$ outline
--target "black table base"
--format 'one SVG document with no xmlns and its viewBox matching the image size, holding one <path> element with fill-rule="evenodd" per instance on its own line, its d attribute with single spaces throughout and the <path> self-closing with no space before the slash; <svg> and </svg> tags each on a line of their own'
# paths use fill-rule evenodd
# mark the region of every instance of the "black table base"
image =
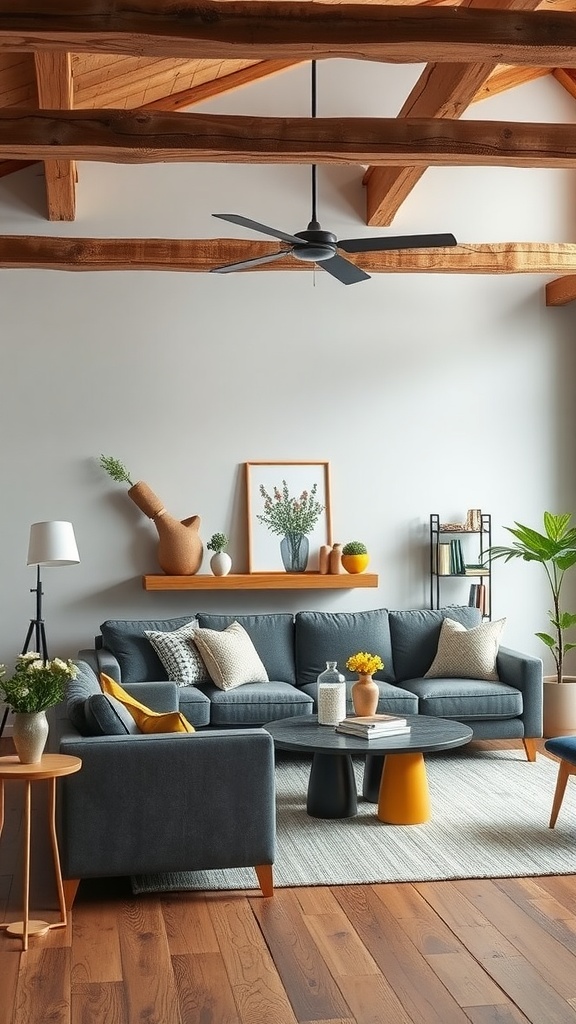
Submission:
<svg viewBox="0 0 576 1024">
<path fill-rule="evenodd" d="M 311 816 L 319 818 L 341 818 L 352 817 L 357 814 L 357 792 L 353 765 L 351 755 L 315 752 L 313 756 L 309 780 L 307 799 L 307 813 Z"/>
<path fill-rule="evenodd" d="M 366 754 L 365 765 L 363 779 L 363 787 L 362 794 L 365 800 L 372 803 L 378 803 L 381 778 L 385 759 L 384 755 Z"/>
</svg>

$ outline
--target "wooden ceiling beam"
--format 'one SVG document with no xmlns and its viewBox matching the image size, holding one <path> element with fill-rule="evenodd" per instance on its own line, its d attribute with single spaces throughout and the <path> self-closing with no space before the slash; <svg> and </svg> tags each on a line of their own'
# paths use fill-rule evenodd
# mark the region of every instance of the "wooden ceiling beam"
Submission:
<svg viewBox="0 0 576 1024">
<path fill-rule="evenodd" d="M 94 0 L 88 5 L 80 0 L 38 0 L 0 0 L 0 52 L 58 50 L 199 59 L 316 59 L 345 57 L 399 63 L 453 62 L 526 64 L 553 67 L 576 67 L 576 18 L 573 12 L 478 10 L 463 7 L 395 6 L 384 4 L 316 4 L 278 0 L 201 0 L 114 0 Z"/>
<path fill-rule="evenodd" d="M 457 121 L 451 119 L 279 118 L 186 113 L 106 110 L 40 111 L 0 108 L 0 159 L 72 159 L 133 164 L 163 162 L 304 163 L 463 166 L 576 167 L 576 124 L 547 124 L 524 122 Z"/>
<path fill-rule="evenodd" d="M 553 75 L 564 88 L 569 92 L 572 97 L 576 98 L 576 72 L 572 69 L 557 68 L 553 70 Z"/>
<path fill-rule="evenodd" d="M 560 278 L 548 283 L 546 287 L 546 306 L 562 306 L 576 300 L 576 274 Z"/>
<path fill-rule="evenodd" d="M 398 114 L 398 118 L 417 117 L 460 118 L 496 68 L 493 63 L 439 65 L 429 63 L 413 88 Z M 364 178 L 366 189 L 366 219 L 368 224 L 374 226 L 389 225 L 405 200 L 425 172 L 425 168 L 407 166 L 403 167 L 370 167 Z M 470 9 L 480 7 L 493 7 L 535 10 L 542 0 L 467 0 L 466 7 Z"/>
<path fill-rule="evenodd" d="M 34 54 L 39 104 L 41 108 L 57 108 L 69 110 L 73 107 L 73 85 L 70 53 L 56 52 L 43 52 Z M 76 212 L 76 185 L 77 175 L 75 161 L 70 159 L 46 159 L 44 163 L 44 168 L 48 216 L 50 221 L 74 221 Z"/>
<path fill-rule="evenodd" d="M 278 250 L 274 242 L 219 238 L 215 239 L 75 238 L 0 235 L 0 269 L 40 269 L 70 271 L 130 271 L 207 272 L 214 268 L 247 258 L 255 258 Z M 576 273 L 576 244 L 560 243 L 518 243 L 468 244 L 445 248 L 345 254 L 347 259 L 370 273 L 555 274 Z M 311 270 L 313 265 L 287 256 L 276 262 L 254 268 L 254 272 Z"/>
</svg>

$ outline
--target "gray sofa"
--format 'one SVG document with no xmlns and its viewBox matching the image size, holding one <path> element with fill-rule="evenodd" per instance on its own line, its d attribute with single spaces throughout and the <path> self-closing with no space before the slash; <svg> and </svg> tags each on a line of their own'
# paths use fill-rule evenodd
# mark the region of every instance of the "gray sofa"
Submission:
<svg viewBox="0 0 576 1024">
<path fill-rule="evenodd" d="M 275 791 L 273 739 L 264 729 L 206 730 L 193 733 L 146 734 L 121 732 L 107 735 L 101 709 L 107 701 L 91 668 L 78 660 L 79 676 L 70 684 L 66 702 L 50 709 L 48 750 L 81 757 L 83 766 L 79 774 L 59 780 L 57 808 L 57 827 L 66 903 L 71 908 L 80 879 L 253 866 L 264 896 L 272 895 L 275 848 Z M 173 682 L 138 685 L 138 699 L 158 711 L 178 711 L 178 688 Z M 87 712 L 102 726 L 96 729 Z"/>
<path fill-rule="evenodd" d="M 211 683 L 178 686 L 179 707 L 194 727 L 260 726 L 279 718 L 315 713 L 317 677 L 329 660 L 337 660 L 339 670 L 347 676 L 348 712 L 352 712 L 350 689 L 356 675 L 345 670 L 346 659 L 360 649 L 381 655 L 385 668 L 375 676 L 380 692 L 378 711 L 402 714 L 424 714 L 466 722 L 478 739 L 529 739 L 542 736 L 542 660 L 500 647 L 497 665 L 499 681 L 464 678 L 423 678 L 434 660 L 443 619 L 448 616 L 468 628 L 481 624 L 480 610 L 463 606 L 451 606 L 436 610 L 425 609 L 398 611 L 379 609 L 355 612 L 302 611 L 297 613 L 268 613 L 235 616 L 203 613 L 165 620 L 106 620 L 93 648 L 80 651 L 78 655 L 98 673 L 103 671 L 137 694 L 143 683 L 166 681 L 165 670 L 144 632 L 148 630 L 175 631 L 195 617 L 201 627 L 222 631 L 235 620 L 247 631 L 267 671 L 270 682 L 248 683 L 226 691 Z"/>
</svg>

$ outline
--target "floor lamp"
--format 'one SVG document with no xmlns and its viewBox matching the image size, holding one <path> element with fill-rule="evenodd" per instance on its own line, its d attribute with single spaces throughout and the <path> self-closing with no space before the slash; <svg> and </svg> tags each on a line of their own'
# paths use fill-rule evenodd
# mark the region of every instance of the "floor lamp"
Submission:
<svg viewBox="0 0 576 1024">
<path fill-rule="evenodd" d="M 27 565 L 37 565 L 36 588 L 31 588 L 30 593 L 36 593 L 36 616 L 30 622 L 21 654 L 27 653 L 34 637 L 33 650 L 38 652 L 44 662 L 49 660 L 46 637 L 45 625 L 42 615 L 42 603 L 43 593 L 40 570 L 42 566 L 60 566 L 76 564 L 80 561 L 72 523 L 61 521 L 51 521 L 31 524 L 30 531 Z M 7 720 L 9 708 L 5 708 L 0 730 L 0 739 Z"/>
</svg>

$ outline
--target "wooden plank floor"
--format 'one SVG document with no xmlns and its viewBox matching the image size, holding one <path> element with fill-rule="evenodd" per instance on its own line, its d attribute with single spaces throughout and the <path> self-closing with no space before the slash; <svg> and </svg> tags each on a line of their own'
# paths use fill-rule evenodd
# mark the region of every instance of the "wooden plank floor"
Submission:
<svg viewBox="0 0 576 1024">
<path fill-rule="evenodd" d="M 257 891 L 200 893 L 132 897 L 126 879 L 82 882 L 68 927 L 31 940 L 29 950 L 22 954 L 19 941 L 0 931 L 0 1024 L 285 1024 L 576 1024 L 576 876 L 277 889 L 273 899 L 263 899 Z M 21 815 L 16 784 L 7 788 L 6 825 L 0 844 L 0 920 L 19 917 Z M 32 906 L 37 917 L 57 918 L 41 805 L 34 809 Z M 10 740 L 2 740 L 0 753 L 11 752 Z"/>
</svg>

